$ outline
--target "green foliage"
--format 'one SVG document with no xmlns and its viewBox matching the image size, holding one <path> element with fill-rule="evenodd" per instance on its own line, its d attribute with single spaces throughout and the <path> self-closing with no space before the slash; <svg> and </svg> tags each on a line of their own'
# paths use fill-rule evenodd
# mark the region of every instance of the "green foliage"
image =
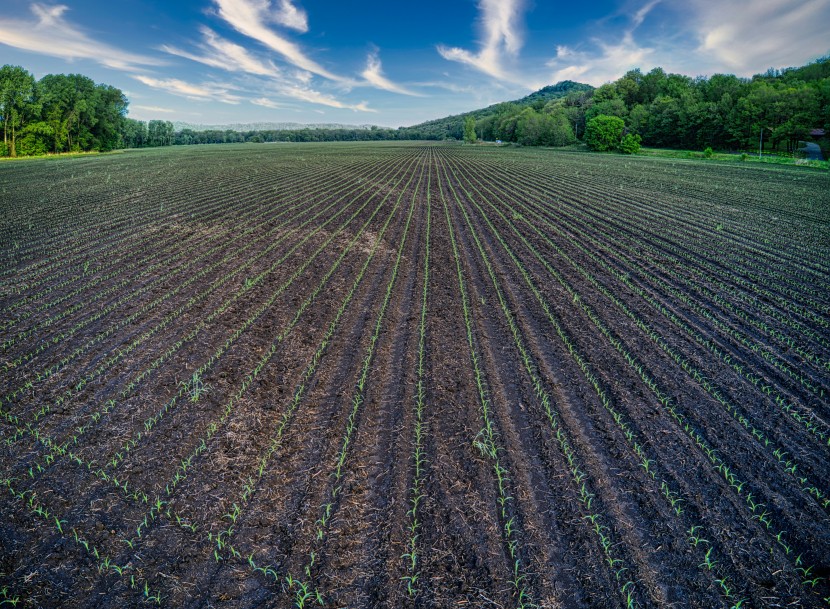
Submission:
<svg viewBox="0 0 830 609">
<path fill-rule="evenodd" d="M 2 116 L 5 147 L 10 157 L 17 156 L 17 132 L 24 126 L 26 117 L 34 110 L 34 101 L 35 81 L 33 76 L 23 68 L 18 66 L 4 65 L 0 70 L 0 112 Z"/>
<path fill-rule="evenodd" d="M 153 120 L 148 122 L 147 133 L 147 145 L 152 147 L 172 145 L 174 142 L 174 137 L 175 133 L 173 124 L 169 121 Z"/>
<path fill-rule="evenodd" d="M 475 124 L 475 118 L 469 114 L 465 119 L 464 128 L 464 141 L 467 143 L 475 143 L 476 139 Z"/>
<path fill-rule="evenodd" d="M 623 138 L 619 147 L 620 152 L 624 154 L 637 154 L 640 150 L 641 145 L 640 144 L 642 137 L 638 134 L 627 133 Z"/>
<path fill-rule="evenodd" d="M 96 83 L 83 75 L 48 75 L 37 82 L 24 68 L 6 65 L 0 68 L 0 117 L 4 134 L 0 149 L 0 155 L 9 156 L 73 151 L 110 150 L 114 148 L 216 143 L 405 140 L 414 139 L 517 142 L 529 146 L 567 146 L 583 138 L 592 148 L 608 150 L 633 150 L 636 135 L 645 146 L 691 150 L 757 150 L 763 134 L 763 149 L 793 154 L 815 129 L 830 130 L 830 56 L 803 67 L 769 71 L 750 79 L 721 74 L 694 79 L 655 68 L 645 74 L 638 69 L 628 71 L 620 80 L 595 88 L 568 80 L 543 88 L 519 100 L 492 105 L 482 109 L 398 129 L 374 128 L 353 128 L 245 131 L 176 129 L 167 121 L 142 122 L 126 118 L 127 100 L 119 89 Z M 625 128 L 613 143 L 597 139 L 596 125 L 589 135 L 588 124 L 598 117 L 612 117 L 624 121 Z M 624 134 L 633 134 L 623 145 Z"/>
<path fill-rule="evenodd" d="M 703 157 L 709 159 L 713 158 L 714 154 L 714 152 L 712 148 L 708 147 L 704 150 Z"/>
<path fill-rule="evenodd" d="M 492 105 L 482 109 L 466 113 L 433 120 L 409 127 L 403 127 L 395 131 L 392 139 L 421 139 L 434 140 L 451 139 L 462 140 L 466 117 L 471 116 L 475 119 L 478 134 L 484 141 L 493 141 L 497 139 L 514 142 L 518 141 L 515 132 L 518 115 L 528 107 L 538 112 L 548 113 L 551 102 L 567 103 L 566 100 L 571 97 L 577 99 L 590 94 L 593 90 L 592 86 L 570 81 L 564 81 L 553 85 L 547 86 L 519 100 Z M 582 123 L 578 128 L 582 131 Z"/>
<path fill-rule="evenodd" d="M 585 136 L 585 142 L 591 150 L 600 152 L 618 150 L 623 137 L 625 126 L 623 119 L 615 116 L 599 115 L 588 121 Z"/>
<path fill-rule="evenodd" d="M 7 65 L 0 68 L 0 112 L 3 118 L 4 140 L 3 153 L 13 157 L 19 154 L 24 156 L 73 151 L 103 151 L 122 147 L 122 126 L 128 103 L 126 97 L 119 89 L 103 84 L 97 84 L 87 77 L 79 74 L 59 75 L 47 75 L 38 81 L 21 67 Z"/>
<path fill-rule="evenodd" d="M 48 122 L 40 121 L 28 125 L 21 131 L 17 145 L 18 149 L 17 152 L 22 156 L 30 156 L 41 155 L 49 153 L 54 136 L 52 127 Z"/>
<path fill-rule="evenodd" d="M 601 115 L 623 118 L 628 131 L 640 136 L 643 144 L 654 147 L 699 150 L 709 147 L 725 150 L 757 150 L 762 127 L 765 147 L 791 153 L 798 149 L 798 141 L 809 140 L 812 129 L 830 129 L 830 58 L 824 58 L 806 66 L 779 71 L 771 71 L 750 79 L 721 74 L 695 79 L 656 68 L 645 74 L 638 69 L 632 70 L 616 81 L 595 89 L 567 81 L 541 90 L 517 101 L 499 104 L 473 112 L 481 139 L 517 142 L 527 145 L 565 145 L 573 140 L 567 134 L 550 136 L 553 125 L 543 115 L 555 116 L 557 128 L 562 124 L 559 117 L 564 116 L 572 136 L 584 139 L 588 122 Z M 436 120 L 399 130 L 399 136 L 420 139 L 462 138 L 465 114 Z"/>
</svg>

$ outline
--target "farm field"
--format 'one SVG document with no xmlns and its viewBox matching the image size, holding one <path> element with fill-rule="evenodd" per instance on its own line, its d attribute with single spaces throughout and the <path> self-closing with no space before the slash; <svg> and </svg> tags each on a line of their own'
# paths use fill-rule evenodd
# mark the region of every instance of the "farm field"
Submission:
<svg viewBox="0 0 830 609">
<path fill-rule="evenodd" d="M 830 607 L 830 183 L 826 172 L 807 169 L 453 145 L 339 143 L 194 147 L 0 164 L 0 603 L 24 607 L 609 607 Z"/>
</svg>

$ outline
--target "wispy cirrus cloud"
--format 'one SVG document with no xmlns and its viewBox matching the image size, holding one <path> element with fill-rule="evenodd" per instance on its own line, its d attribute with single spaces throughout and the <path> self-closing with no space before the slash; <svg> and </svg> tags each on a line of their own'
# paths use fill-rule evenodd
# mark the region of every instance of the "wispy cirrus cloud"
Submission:
<svg viewBox="0 0 830 609">
<path fill-rule="evenodd" d="M 651 11 L 659 4 L 662 0 L 650 0 L 641 5 L 628 15 L 629 26 L 624 29 L 622 37 L 616 43 L 608 42 L 608 38 L 595 38 L 591 40 L 593 46 L 588 49 L 576 49 L 563 45 L 558 46 L 556 56 L 547 62 L 546 66 L 555 69 L 548 78 L 552 83 L 564 80 L 576 80 L 597 86 L 620 77 L 627 71 L 634 68 L 641 68 L 649 62 L 654 53 L 654 48 L 640 46 L 634 38 L 634 33 L 644 22 Z"/>
<path fill-rule="evenodd" d="M 290 0 L 280 0 L 279 7 L 273 16 L 273 20 L 277 23 L 290 28 L 304 33 L 308 31 L 308 21 L 307 14 L 304 10 L 293 5 Z"/>
<path fill-rule="evenodd" d="M 33 2 L 30 7 L 35 20 L 19 20 L 0 17 L 0 43 L 24 50 L 63 59 L 89 59 L 109 68 L 127 71 L 136 71 L 142 66 L 162 65 L 161 61 L 151 57 L 128 52 L 90 37 L 80 28 L 66 19 L 65 14 L 70 8 L 65 5 L 49 5 Z"/>
<path fill-rule="evenodd" d="M 250 101 L 252 104 L 271 109 L 284 109 L 285 105 L 276 102 L 270 99 L 263 97 L 259 98 L 251 99 Z"/>
<path fill-rule="evenodd" d="M 218 16 L 240 33 L 259 42 L 279 54 L 287 61 L 298 68 L 337 82 L 346 82 L 350 80 L 333 73 L 306 55 L 300 46 L 275 32 L 268 24 L 274 22 L 303 31 L 307 31 L 307 20 L 304 13 L 300 13 L 288 0 L 283 0 L 275 12 L 270 0 L 214 0 Z M 291 7 L 287 12 L 285 7 Z"/>
<path fill-rule="evenodd" d="M 553 83 L 565 80 L 574 80 L 597 86 L 610 81 L 615 80 L 631 69 L 645 67 L 653 53 L 653 49 L 639 46 L 632 37 L 626 36 L 616 44 L 609 44 L 601 40 L 594 40 L 595 47 L 589 51 L 577 51 L 565 46 L 557 46 L 557 55 L 545 65 L 555 69 L 548 80 Z"/>
<path fill-rule="evenodd" d="M 342 101 L 328 94 L 320 92 L 309 87 L 297 85 L 290 85 L 279 89 L 279 94 L 298 100 L 326 106 L 336 108 L 365 112 L 377 112 L 368 106 L 367 102 L 363 101 L 356 104 L 351 104 Z"/>
<path fill-rule="evenodd" d="M 173 113 L 175 110 L 171 109 L 158 106 L 136 105 L 131 105 L 131 109 L 143 110 L 148 112 L 159 113 Z"/>
<path fill-rule="evenodd" d="M 210 66 L 233 72 L 244 72 L 255 75 L 276 77 L 280 75 L 280 71 L 271 61 L 263 61 L 255 57 L 245 48 L 221 37 L 208 27 L 200 27 L 204 42 L 198 45 L 202 54 L 191 53 L 166 44 L 160 47 L 164 52 Z"/>
<path fill-rule="evenodd" d="M 205 101 L 217 101 L 228 104 L 238 104 L 244 99 L 238 95 L 230 93 L 232 86 L 214 83 L 208 83 L 196 84 L 173 78 L 161 79 L 139 74 L 132 77 L 138 81 L 147 86 L 164 92 L 194 100 Z"/>
<path fill-rule="evenodd" d="M 376 47 L 368 54 L 366 68 L 361 74 L 367 82 L 377 88 L 400 94 L 412 96 L 420 96 L 422 95 L 410 90 L 405 87 L 395 83 L 383 75 L 382 66 L 379 56 L 379 51 Z"/>
<path fill-rule="evenodd" d="M 520 32 L 520 18 L 524 5 L 523 0 L 480 0 L 478 5 L 483 36 L 480 42 L 480 50 L 476 53 L 457 47 L 438 46 L 437 50 L 444 59 L 466 64 L 495 78 L 510 80 L 514 79 L 506 72 L 503 62 L 503 55 L 516 56 L 524 43 Z"/>
<path fill-rule="evenodd" d="M 285 82 L 264 91 L 266 95 L 249 100 L 252 104 L 273 109 L 283 109 L 291 105 L 290 103 L 282 103 L 282 99 L 298 101 L 335 108 L 364 112 L 377 112 L 364 101 L 354 104 L 343 101 L 330 94 L 321 92 L 299 81 L 291 83 Z M 278 100 L 273 99 L 275 96 Z"/>
<path fill-rule="evenodd" d="M 678 10 L 685 12 L 699 43 L 696 53 L 710 64 L 719 64 L 721 69 L 733 71 L 745 76 L 762 71 L 771 66 L 782 67 L 798 65 L 830 52 L 830 38 L 827 33 L 830 22 L 830 0 L 802 0 L 796 3 L 789 0 L 766 0 L 762 2 L 745 2 L 738 0 L 720 0 L 715 4 L 702 0 L 690 0 L 682 3 L 675 0 Z M 797 43 L 787 43 L 782 41 L 797 41 Z"/>
<path fill-rule="evenodd" d="M 720 0 L 716 3 L 706 0 L 650 0 L 628 5 L 627 10 L 613 16 L 626 16 L 628 24 L 620 35 L 605 34 L 578 45 L 557 47 L 557 54 L 545 64 L 554 71 L 548 76 L 551 82 L 570 79 L 597 85 L 616 79 L 632 68 L 647 70 L 655 66 L 692 76 L 722 72 L 746 76 L 761 72 L 768 68 L 800 65 L 830 52 L 826 24 L 830 22 L 830 0 L 805 0 L 795 3 L 788 0 L 770 0 L 748 3 L 742 0 Z M 781 40 L 798 40 L 799 44 L 781 44 Z M 638 38 L 648 39 L 647 45 L 638 42 Z"/>
</svg>

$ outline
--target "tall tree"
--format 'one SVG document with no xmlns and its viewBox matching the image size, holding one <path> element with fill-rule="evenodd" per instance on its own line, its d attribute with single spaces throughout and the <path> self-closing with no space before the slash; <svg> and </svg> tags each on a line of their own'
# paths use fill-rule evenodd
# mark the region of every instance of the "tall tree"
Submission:
<svg viewBox="0 0 830 609">
<path fill-rule="evenodd" d="M 12 157 L 17 156 L 16 143 L 16 135 L 18 128 L 23 126 L 23 121 L 28 108 L 32 104 L 35 88 L 35 79 L 29 72 L 19 66 L 4 65 L 0 70 L 0 110 L 2 114 L 4 137 L 4 153 Z"/>
<path fill-rule="evenodd" d="M 476 139 L 475 124 L 475 118 L 471 115 L 466 117 L 464 127 L 464 140 L 468 143 L 475 143 Z"/>
</svg>

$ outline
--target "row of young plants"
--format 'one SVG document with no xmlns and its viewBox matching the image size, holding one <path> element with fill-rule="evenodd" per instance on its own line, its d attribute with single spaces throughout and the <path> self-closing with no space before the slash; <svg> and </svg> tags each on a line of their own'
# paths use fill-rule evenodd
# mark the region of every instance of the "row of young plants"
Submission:
<svg viewBox="0 0 830 609">
<path fill-rule="evenodd" d="M 91 463 L 90 467 L 96 468 L 115 466 L 128 456 L 130 449 L 135 447 L 140 439 L 148 434 L 159 420 L 183 398 L 198 399 L 203 376 L 247 329 L 263 314 L 276 299 L 315 259 L 354 218 L 364 209 L 365 205 L 360 208 L 336 231 L 295 271 L 290 280 L 283 284 L 232 334 L 224 342 L 208 361 L 194 373 L 187 382 L 180 385 L 178 393 L 157 412 L 145 421 L 141 429 L 117 451 L 115 456 L 108 456 L 101 464 Z M 125 400 L 136 391 L 151 373 L 161 369 L 163 364 L 187 343 L 191 342 L 201 330 L 208 328 L 211 322 L 245 294 L 254 289 L 281 264 L 291 257 L 298 249 L 339 216 L 348 210 L 348 205 L 343 206 L 334 215 L 330 213 L 337 205 L 355 191 L 366 191 L 365 187 L 358 186 L 336 199 L 332 203 L 309 218 L 284 236 L 287 237 L 294 233 L 303 234 L 303 229 L 321 217 L 327 217 L 326 221 L 308 233 L 270 266 L 245 284 L 218 307 L 184 338 L 179 340 L 153 361 L 151 365 L 135 376 L 120 392 L 120 399 Z M 61 443 L 57 443 L 47 436 L 40 436 L 39 441 L 50 446 L 52 451 L 46 458 L 54 457 L 55 450 L 76 446 L 85 434 L 107 418 L 118 403 L 111 399 L 89 418 L 85 424 L 74 428 Z M 24 428 L 17 427 L 15 438 L 31 432 L 32 426 L 29 422 Z M 60 397 L 65 398 L 74 388 L 70 388 Z M 271 246 L 283 240 L 278 238 Z"/>
<path fill-rule="evenodd" d="M 794 479 L 800 490 L 810 494 L 825 510 L 830 509 L 830 502 L 822 481 L 810 480 L 808 474 L 802 474 L 797 458 L 791 455 L 771 438 L 775 431 L 759 429 L 751 419 L 752 415 L 723 395 L 722 390 L 702 371 L 669 344 L 668 340 L 647 323 L 610 289 L 598 281 L 596 277 L 574 260 L 566 251 L 552 240 L 549 235 L 557 235 L 572 247 L 580 251 L 637 293 L 644 296 L 644 291 L 631 285 L 627 273 L 620 272 L 594 254 L 581 243 L 564 232 L 561 227 L 566 227 L 586 242 L 592 242 L 590 235 L 580 232 L 568 222 L 561 220 L 558 225 L 545 219 L 532 207 L 532 196 L 514 194 L 512 198 L 516 202 L 514 207 L 505 203 L 517 223 L 527 226 L 552 251 L 565 260 L 600 293 L 632 320 L 641 331 L 685 372 L 689 379 L 700 386 L 738 422 L 748 433 L 748 440 L 755 443 L 762 449 L 781 467 L 781 471 Z M 665 316 L 668 312 L 664 305 L 649 296 L 646 300 Z M 473 178 L 491 198 L 499 196 Z M 530 221 L 525 214 L 544 226 L 544 231 Z M 518 199 L 526 199 L 528 204 L 521 203 Z M 537 206 L 543 206 L 543 201 L 536 201 Z"/>
<path fill-rule="evenodd" d="M 234 241 L 243 245 L 226 254 L 222 259 L 209 265 L 202 266 L 198 272 L 194 273 L 201 261 L 205 261 L 215 253 L 227 251 L 227 243 L 221 243 L 203 254 L 195 257 L 189 257 L 183 268 L 173 269 L 152 282 L 124 296 L 117 303 L 145 293 L 155 285 L 163 285 L 182 271 L 188 278 L 184 281 L 177 281 L 176 286 L 129 316 L 112 324 L 108 328 L 49 367 L 36 372 L 24 383 L 6 396 L 6 401 L 10 403 L 19 395 L 33 389 L 35 380 L 40 382 L 64 368 L 76 358 L 120 329 L 128 327 L 166 301 L 206 277 L 215 270 L 236 259 L 256 246 L 266 242 L 266 247 L 236 266 L 229 272 L 211 282 L 207 289 L 193 296 L 183 305 L 169 314 L 152 328 L 130 343 L 126 351 L 132 351 L 147 339 L 166 327 L 177 317 L 206 298 L 274 250 L 295 231 L 282 234 L 285 227 L 291 226 L 319 206 L 302 202 L 290 202 L 285 205 L 266 206 L 252 217 L 259 222 L 245 230 Z M 67 331 L 62 338 L 68 338 L 85 327 L 103 317 L 111 308 L 107 307 Z M 261 229 L 289 213 L 295 214 L 270 229 L 263 235 L 259 235 Z M 34 356 L 27 352 L 11 362 L 16 366 Z M 110 366 L 126 355 L 122 347 L 116 356 L 108 359 Z M 350 182 L 337 181 L 332 187 L 341 188 L 343 184 L 355 184 L 358 178 Z M 325 193 L 322 185 L 317 194 Z M 254 239 L 245 239 L 252 234 Z M 339 194 L 339 190 L 329 194 Z"/>
<path fill-rule="evenodd" d="M 609 239 L 613 239 L 615 251 L 619 248 L 630 253 L 627 258 L 636 262 L 639 253 L 626 243 L 627 239 L 633 241 L 641 248 L 646 249 L 653 255 L 648 262 L 658 266 L 667 273 L 683 280 L 698 291 L 702 289 L 697 281 L 687 279 L 669 266 L 661 264 L 660 259 L 665 253 L 654 248 L 633 236 L 630 232 L 624 233 L 624 239 L 617 239 L 607 235 L 610 231 L 610 221 L 598 217 L 597 222 L 589 224 L 594 235 L 602 235 Z M 806 378 L 804 374 L 791 365 L 781 361 L 777 356 L 773 356 L 773 360 L 778 367 L 788 371 L 788 376 L 798 381 L 800 385 L 813 387 L 814 391 L 821 397 L 822 387 L 813 380 Z M 583 206 L 569 205 L 568 213 L 556 212 L 551 205 L 546 205 L 547 211 L 557 217 L 557 221 L 567 221 L 569 215 L 580 218 L 591 215 L 591 211 Z M 528 181 L 544 191 L 562 197 L 562 191 L 551 191 L 546 183 L 534 176 L 524 174 L 522 179 Z M 767 354 L 765 359 L 770 359 L 769 350 L 758 346 L 756 341 L 751 342 L 757 349 Z M 681 260 L 674 259 L 672 264 L 683 264 Z M 601 193 L 596 195 L 597 199 L 604 197 Z M 614 215 L 621 215 L 623 211 L 617 211 Z M 633 230 L 638 230 L 637 227 L 629 227 Z M 707 309 L 706 305 L 697 305 Z"/>
<path fill-rule="evenodd" d="M 184 480 L 190 470 L 209 450 L 210 442 L 226 423 L 234 408 L 244 395 L 276 352 L 279 346 L 298 323 L 302 314 L 315 300 L 346 256 L 360 239 L 383 205 L 385 200 L 378 204 L 370 218 L 365 222 L 338 259 L 314 290 L 306 299 L 284 330 L 260 359 L 255 368 L 247 375 L 236 393 L 229 398 L 219 419 L 208 425 L 207 431 L 187 457 L 181 460 L 173 476 L 154 499 L 148 497 L 148 493 L 135 489 L 131 489 L 121 480 L 121 486 L 114 470 L 119 463 L 106 462 L 111 469 L 102 468 L 92 471 L 96 464 L 85 461 L 86 468 L 102 480 L 110 482 L 121 489 L 126 497 L 140 504 L 143 503 L 151 506 L 131 538 L 122 540 L 131 548 L 139 547 L 139 542 L 162 515 L 193 532 L 198 528 L 193 519 L 171 510 L 170 502 L 179 483 Z M 331 243 L 341 232 L 368 204 L 368 199 L 356 213 L 338 231 L 334 231 L 329 240 L 318 249 L 318 253 Z M 213 362 L 209 360 L 193 374 L 195 379 L 203 377 Z M 220 533 L 215 539 L 220 548 L 227 546 Z M 229 513 L 238 519 L 240 511 L 235 508 Z M 159 420 L 154 418 L 145 422 L 145 429 L 149 423 L 154 423 Z M 302 271 L 298 269 L 289 281 L 295 279 Z M 310 265 L 316 254 L 307 261 Z M 387 219 L 387 226 L 393 215 Z"/>
<path fill-rule="evenodd" d="M 813 414 L 775 390 L 773 382 L 754 372 L 752 366 L 741 360 L 736 353 L 727 352 L 710 338 L 705 338 L 699 331 L 691 329 L 688 324 L 678 319 L 674 313 L 663 311 L 672 322 L 683 330 L 699 344 L 705 347 L 726 363 L 746 382 L 760 392 L 763 398 L 788 414 L 823 441 L 827 439 L 825 427 Z M 551 217 L 552 225 L 565 226 L 570 231 L 591 242 L 602 251 L 606 251 L 611 265 L 619 264 L 621 260 L 625 260 L 627 267 L 618 273 L 630 279 L 629 268 L 635 268 L 639 274 L 649 279 L 654 284 L 664 286 L 668 292 L 693 307 L 697 313 L 708 319 L 713 315 L 705 314 L 707 307 L 690 301 L 683 293 L 669 286 L 658 278 L 651 275 L 645 267 L 638 262 L 636 252 L 631 250 L 624 259 L 621 254 L 630 250 L 622 239 L 608 238 L 613 240 L 613 247 L 604 245 L 596 239 L 596 235 L 604 234 L 602 227 L 592 224 L 590 233 L 573 224 L 568 216 L 561 213 L 553 214 L 550 205 L 541 204 L 539 210 Z M 799 386 L 814 385 L 801 380 L 803 373 L 792 371 L 790 377 L 799 380 Z M 743 335 L 723 324 L 722 332 L 733 337 Z M 544 184 L 535 184 L 532 176 L 522 175 L 522 182 L 544 188 Z M 758 346 L 758 350 L 768 353 L 766 349 Z M 816 386 L 820 398 L 821 388 Z M 580 217 L 575 211 L 573 216 Z M 769 361 L 769 357 L 764 357 L 765 361 Z M 505 177 L 508 181 L 514 178 Z M 521 182 L 513 181 L 517 185 Z"/>
<path fill-rule="evenodd" d="M 426 165 L 430 156 L 425 154 L 414 190 L 395 259 L 385 291 L 362 362 L 358 377 L 353 386 L 349 403 L 351 407 L 348 412 L 339 449 L 325 479 L 329 481 L 320 485 L 327 487 L 323 494 L 324 503 L 320 506 L 319 516 L 314 523 L 313 537 L 308 544 L 310 549 L 302 574 L 293 584 L 294 600 L 297 607 L 302 607 L 313 598 L 321 604 L 325 604 L 325 596 L 320 593 L 318 585 L 323 573 L 325 545 L 331 524 L 337 515 L 341 502 L 348 472 L 347 461 L 361 417 L 361 410 L 366 398 L 366 388 L 387 311 L 396 284 L 414 213 L 418 203 L 418 194 Z M 413 179 L 414 173 L 395 201 L 394 210 L 398 209 Z M 379 239 L 362 270 L 366 269 L 376 251 Z M 381 232 L 385 232 L 388 221 Z"/>
<path fill-rule="evenodd" d="M 648 440 L 642 438 L 634 425 L 619 408 L 580 350 L 554 313 L 553 309 L 534 281 L 528 270 L 493 225 L 491 232 L 520 273 L 542 309 L 544 315 L 562 342 L 568 354 L 572 357 L 604 407 L 632 452 L 633 459 L 637 462 L 654 485 L 656 493 L 665 500 L 668 510 L 677 520 L 679 526 L 700 533 L 705 531 L 695 504 L 683 496 L 683 488 L 666 473 L 661 472 L 662 467 Z M 725 571 L 722 550 L 717 549 L 714 543 L 696 544 L 689 544 L 698 550 L 703 560 L 699 567 L 702 573 L 719 586 L 721 594 L 733 606 L 746 607 L 745 594 L 738 594 L 734 584 L 728 580 L 732 575 Z M 477 204 L 468 191 L 463 189 L 487 225 L 492 227 L 492 222 L 482 208 Z M 509 219 L 502 215 L 502 221 L 512 226 Z M 530 248 L 529 243 L 523 243 Z M 488 205 L 493 206 L 488 200 Z"/>
<path fill-rule="evenodd" d="M 59 290 L 83 277 L 95 275 L 88 283 L 34 310 L 30 309 L 7 323 L 16 323 L 59 304 L 80 293 L 85 293 L 84 302 L 91 302 L 101 297 L 86 295 L 89 289 L 113 277 L 120 277 L 133 268 L 138 268 L 145 272 L 127 280 L 132 283 L 148 272 L 147 264 L 165 251 L 165 247 L 170 243 L 181 244 L 182 237 L 179 233 L 165 238 L 166 230 L 138 231 L 132 230 L 124 235 L 123 242 L 119 242 L 96 258 L 88 256 L 76 267 L 61 265 L 55 274 L 41 278 L 50 285 L 43 291 L 29 294 L 21 300 L 12 304 L 9 310 L 40 300 L 46 295 Z M 274 198 L 282 193 L 295 193 L 297 187 L 305 183 L 308 177 L 316 174 L 310 168 L 298 175 L 292 175 L 286 184 L 275 187 L 272 182 L 258 182 L 236 185 L 227 190 L 211 193 L 207 199 L 203 198 L 195 206 L 189 192 L 179 198 L 180 205 L 185 205 L 185 213 L 171 215 L 169 219 L 161 219 L 159 226 L 164 226 L 177 217 L 187 216 L 186 222 L 190 224 L 228 218 L 226 212 L 228 199 L 235 200 L 234 206 L 242 214 L 247 206 L 239 204 L 247 200 L 255 210 L 264 197 Z M 148 260 L 134 261 L 125 268 L 123 259 L 136 260 L 136 249 L 149 253 Z M 235 221 L 226 231 L 231 234 L 243 225 L 241 221 Z M 34 284 L 17 288 L 22 291 L 31 292 Z M 133 248 L 126 246 L 131 241 L 137 241 Z M 161 240 L 155 240 L 155 235 L 161 235 Z M 216 239 L 226 235 L 211 235 Z M 155 229 L 156 224 L 147 228 Z"/>
<path fill-rule="evenodd" d="M 466 340 L 477 391 L 477 399 L 481 417 L 482 428 L 472 440 L 473 445 L 492 467 L 497 494 L 497 516 L 503 544 L 510 567 L 510 581 L 515 607 L 522 609 L 533 606 L 534 602 L 529 587 L 527 568 L 524 563 L 523 550 L 520 546 L 518 510 L 514 505 L 513 495 L 510 490 L 510 472 L 504 464 L 504 449 L 501 445 L 492 410 L 489 391 L 482 367 L 483 363 L 479 352 L 470 303 L 455 231 L 449 209 L 445 188 L 450 188 L 446 169 L 442 164 L 443 181 L 439 178 L 439 189 L 454 259 L 465 328 Z"/>
<path fill-rule="evenodd" d="M 764 504 L 758 503 L 758 497 L 751 492 L 747 483 L 738 478 L 734 467 L 728 465 L 710 444 L 703 430 L 695 426 L 689 418 L 659 385 L 643 363 L 639 361 L 621 339 L 615 333 L 570 285 L 558 271 L 552 266 L 503 213 L 490 203 L 503 220 L 550 274 L 571 296 L 574 306 L 584 314 L 603 335 L 611 346 L 621 354 L 630 367 L 641 379 L 677 425 L 678 429 L 688 436 L 712 465 L 713 471 L 726 481 L 730 489 L 744 500 L 753 519 L 762 523 L 773 542 L 769 549 L 775 554 L 777 544 L 782 548 L 789 560 L 793 560 L 793 546 L 787 540 L 786 532 L 775 526 L 770 510 L 774 509 L 771 503 Z M 520 214 L 501 198 L 501 205 L 507 208 L 516 218 L 521 218 Z M 804 554 L 809 554 L 810 550 L 804 547 Z M 808 585 L 815 586 L 815 583 L 807 582 Z M 484 217 L 485 212 L 479 208 Z"/>
<path fill-rule="evenodd" d="M 429 301 L 431 226 L 432 207 L 431 202 L 432 166 L 427 174 L 425 218 L 423 284 L 421 291 L 421 304 L 418 328 L 418 337 L 416 379 L 413 413 L 413 428 L 412 481 L 408 491 L 407 531 L 406 552 L 401 556 L 407 573 L 400 580 L 406 584 L 406 595 L 411 598 L 417 597 L 419 592 L 420 566 L 422 549 L 419 541 L 422 525 L 419 507 L 425 498 L 426 474 L 427 461 L 425 444 L 427 395 L 426 391 L 427 377 L 426 348 Z M 434 161 L 434 152 L 429 159 Z"/>
<path fill-rule="evenodd" d="M 563 425 L 541 373 L 539 364 L 526 345 L 527 341 L 509 304 L 468 212 L 449 181 L 457 206 L 463 215 L 469 233 L 473 239 L 480 257 L 484 264 L 497 296 L 503 316 L 509 328 L 519 358 L 532 385 L 539 410 L 549 425 L 561 455 L 567 464 L 567 469 L 583 509 L 582 518 L 587 528 L 593 532 L 604 555 L 606 564 L 618 585 L 618 595 L 628 608 L 637 606 L 637 599 L 642 593 L 638 590 L 629 566 L 621 559 L 615 549 L 619 543 L 608 524 L 610 517 L 595 507 L 596 494 L 594 490 L 594 483 L 584 470 L 574 449 L 572 437 Z M 449 163 L 447 167 L 454 180 L 458 180 L 456 173 L 457 167 Z"/>
</svg>

